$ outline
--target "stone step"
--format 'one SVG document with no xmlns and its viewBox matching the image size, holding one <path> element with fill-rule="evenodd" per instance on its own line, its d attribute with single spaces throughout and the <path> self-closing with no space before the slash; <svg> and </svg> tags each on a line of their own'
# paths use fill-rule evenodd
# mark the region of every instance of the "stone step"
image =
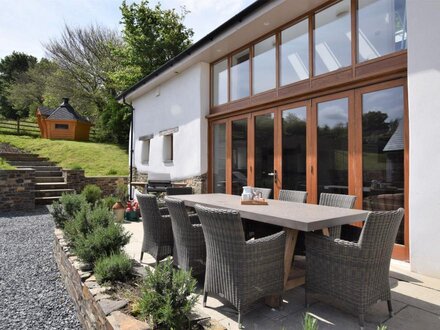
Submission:
<svg viewBox="0 0 440 330">
<path fill-rule="evenodd" d="M 35 176 L 36 178 L 43 177 L 62 177 L 62 172 L 58 170 L 52 171 L 44 171 L 36 170 L 35 172 Z"/>
<path fill-rule="evenodd" d="M 20 166 L 32 167 L 37 166 L 55 166 L 55 163 L 49 161 L 31 160 L 22 161 L 24 160 L 16 161 L 15 159 L 14 161 L 8 160 L 8 163 L 12 165 L 17 167 Z"/>
<path fill-rule="evenodd" d="M 36 197 L 35 200 L 35 204 L 38 205 L 51 205 L 54 201 L 58 201 L 60 197 L 61 196 L 53 196 L 49 197 Z"/>
<path fill-rule="evenodd" d="M 35 178 L 35 182 L 37 183 L 41 183 L 58 182 L 64 182 L 64 178 L 61 176 L 47 176 L 49 177 L 41 176 L 36 176 Z"/>
<path fill-rule="evenodd" d="M 45 157 L 40 157 L 39 155 L 35 154 L 15 153 L 0 153 L 0 157 L 1 157 L 7 160 L 16 161 L 22 161 L 31 160 L 29 161 L 38 160 L 36 161 L 40 160 L 45 161 L 49 159 Z"/>
<path fill-rule="evenodd" d="M 53 189 L 68 189 L 68 187 L 67 183 L 63 182 L 51 182 L 47 183 L 35 183 L 35 191 Z"/>
<path fill-rule="evenodd" d="M 74 193 L 75 190 L 73 189 L 47 189 L 43 190 L 35 190 L 35 196 L 38 197 L 62 197 L 60 196 L 64 193 Z"/>
<path fill-rule="evenodd" d="M 37 171 L 60 171 L 61 169 L 61 167 L 55 166 L 30 166 L 30 168 L 32 168 L 36 170 Z M 18 168 L 29 168 L 29 166 L 15 166 Z"/>
</svg>

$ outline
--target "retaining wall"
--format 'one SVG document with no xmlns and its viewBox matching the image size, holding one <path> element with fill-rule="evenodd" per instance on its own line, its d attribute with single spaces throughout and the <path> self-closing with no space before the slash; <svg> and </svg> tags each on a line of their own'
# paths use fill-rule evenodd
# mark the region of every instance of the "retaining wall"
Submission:
<svg viewBox="0 0 440 330">
<path fill-rule="evenodd" d="M 122 176 L 109 176 L 89 177 L 84 175 L 84 170 L 79 170 L 63 169 L 63 176 L 68 185 L 68 189 L 73 189 L 77 192 L 80 193 L 85 186 L 89 184 L 93 184 L 99 186 L 103 192 L 104 195 L 111 195 L 115 194 L 116 190 L 118 184 L 128 184 L 128 177 Z"/>
<path fill-rule="evenodd" d="M 35 171 L 32 169 L 15 169 L 13 170 L 0 170 L 0 211 L 23 210 L 33 210 L 35 207 L 35 193 L 34 189 L 35 185 Z"/>
</svg>

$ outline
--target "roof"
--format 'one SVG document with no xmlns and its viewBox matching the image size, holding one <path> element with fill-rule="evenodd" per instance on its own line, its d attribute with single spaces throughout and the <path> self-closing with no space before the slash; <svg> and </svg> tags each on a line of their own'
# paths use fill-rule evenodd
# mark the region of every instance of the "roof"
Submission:
<svg viewBox="0 0 440 330">
<path fill-rule="evenodd" d="M 182 52 L 148 75 L 143 78 L 135 84 L 124 91 L 115 98 L 118 100 L 122 100 L 128 95 L 147 83 L 167 70 L 193 53 L 211 42 L 225 31 L 236 25 L 241 23 L 246 18 L 250 16 L 259 9 L 272 1 L 270 0 L 258 0 L 253 3 L 224 23 L 207 35 Z"/>
<path fill-rule="evenodd" d="M 52 109 L 42 106 L 41 105 L 38 109 L 42 115 L 47 117 L 51 115 L 55 110 L 56 109 Z"/>
<path fill-rule="evenodd" d="M 404 136 L 403 121 L 402 118 L 399 122 L 397 127 L 395 131 L 385 146 L 383 150 L 384 152 L 397 151 L 404 150 Z"/>
<path fill-rule="evenodd" d="M 47 120 L 75 120 L 85 122 L 90 122 L 86 117 L 82 116 L 75 111 L 73 107 L 68 103 L 69 99 L 68 98 L 64 98 L 62 104 L 50 114 Z"/>
</svg>

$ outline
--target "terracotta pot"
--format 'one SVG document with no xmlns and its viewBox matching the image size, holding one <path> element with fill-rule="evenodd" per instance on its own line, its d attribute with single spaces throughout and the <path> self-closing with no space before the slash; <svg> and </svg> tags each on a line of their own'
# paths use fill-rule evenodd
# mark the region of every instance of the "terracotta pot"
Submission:
<svg viewBox="0 0 440 330">
<path fill-rule="evenodd" d="M 112 208 L 114 214 L 117 222 L 123 222 L 125 210 L 124 206 L 119 202 L 118 202 L 114 204 Z"/>
</svg>

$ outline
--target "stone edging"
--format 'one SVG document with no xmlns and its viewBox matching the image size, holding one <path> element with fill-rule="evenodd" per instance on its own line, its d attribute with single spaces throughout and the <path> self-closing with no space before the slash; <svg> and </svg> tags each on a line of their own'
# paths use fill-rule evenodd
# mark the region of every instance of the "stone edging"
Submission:
<svg viewBox="0 0 440 330">
<path fill-rule="evenodd" d="M 128 302 L 124 300 L 116 301 L 111 299 L 109 295 L 104 292 L 111 288 L 105 287 L 101 287 L 90 272 L 80 270 L 81 264 L 77 261 L 77 257 L 69 255 L 67 243 L 64 239 L 63 232 L 59 229 L 55 229 L 54 256 L 67 290 L 73 301 L 76 309 L 78 318 L 84 329 L 98 329 L 113 330 L 122 329 L 145 330 L 151 329 L 148 324 L 140 321 L 118 310 L 124 308 Z"/>
</svg>

